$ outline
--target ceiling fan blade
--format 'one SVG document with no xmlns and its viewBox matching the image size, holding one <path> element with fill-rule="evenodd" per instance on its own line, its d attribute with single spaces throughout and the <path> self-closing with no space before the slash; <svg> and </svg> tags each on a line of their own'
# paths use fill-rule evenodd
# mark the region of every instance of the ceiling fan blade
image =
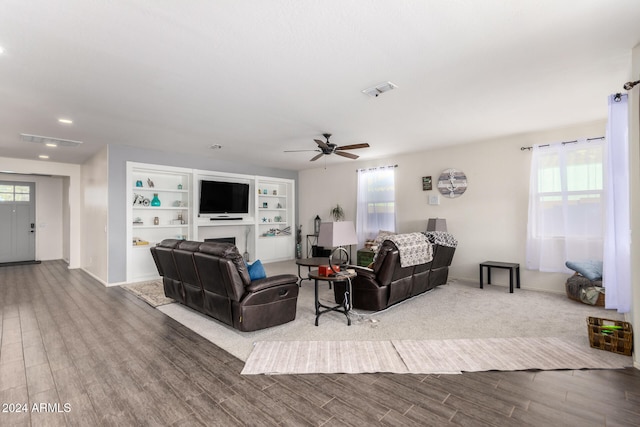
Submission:
<svg viewBox="0 0 640 427">
<path fill-rule="evenodd" d="M 370 147 L 368 143 L 361 143 L 359 144 L 354 144 L 350 145 L 340 146 L 335 149 L 339 150 L 348 150 L 355 149 L 366 148 Z"/>
<path fill-rule="evenodd" d="M 352 159 L 357 159 L 359 156 L 356 155 L 351 153 L 346 152 L 336 151 L 335 154 Z"/>
<path fill-rule="evenodd" d="M 324 142 L 320 140 L 316 139 L 313 140 L 318 144 L 318 146 L 324 150 L 331 150 L 331 148 Z"/>
<path fill-rule="evenodd" d="M 313 151 L 317 152 L 322 150 L 312 149 L 308 149 L 306 150 L 285 150 L 282 152 L 306 152 Z"/>
<path fill-rule="evenodd" d="M 309 161 L 314 161 L 318 159 L 323 156 L 323 153 L 321 153 L 317 155 L 310 159 L 312 160 Z"/>
</svg>

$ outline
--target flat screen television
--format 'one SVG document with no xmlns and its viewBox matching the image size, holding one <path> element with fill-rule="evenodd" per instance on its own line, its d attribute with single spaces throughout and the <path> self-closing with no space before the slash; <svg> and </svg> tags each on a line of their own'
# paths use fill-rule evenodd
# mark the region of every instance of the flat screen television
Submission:
<svg viewBox="0 0 640 427">
<path fill-rule="evenodd" d="M 200 180 L 200 187 L 199 214 L 221 215 L 226 214 L 249 214 L 249 184 L 245 183 Z"/>
</svg>

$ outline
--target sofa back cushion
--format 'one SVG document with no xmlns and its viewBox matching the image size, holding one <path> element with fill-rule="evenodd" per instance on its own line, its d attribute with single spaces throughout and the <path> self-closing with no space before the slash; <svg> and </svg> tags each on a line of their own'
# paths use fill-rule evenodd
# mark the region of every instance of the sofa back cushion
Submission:
<svg viewBox="0 0 640 427">
<path fill-rule="evenodd" d="M 194 253 L 198 251 L 201 242 L 187 241 L 182 241 L 173 251 L 174 257 L 179 274 L 181 278 L 185 295 L 185 304 L 189 306 L 198 308 L 202 306 L 203 294 L 199 276 L 195 263 L 194 257 Z"/>
<path fill-rule="evenodd" d="M 390 284 L 393 279 L 396 266 L 400 269 L 399 258 L 399 254 L 397 249 L 393 243 L 389 241 L 385 241 L 380 248 L 373 263 L 373 267 L 379 286 L 386 286 Z"/>
<path fill-rule="evenodd" d="M 245 286 L 251 282 L 244 262 L 235 245 L 227 243 L 207 242 L 200 245 L 200 250 L 194 256 L 196 264 L 204 290 L 218 295 L 227 297 L 235 301 L 240 301 L 245 293 Z"/>
</svg>

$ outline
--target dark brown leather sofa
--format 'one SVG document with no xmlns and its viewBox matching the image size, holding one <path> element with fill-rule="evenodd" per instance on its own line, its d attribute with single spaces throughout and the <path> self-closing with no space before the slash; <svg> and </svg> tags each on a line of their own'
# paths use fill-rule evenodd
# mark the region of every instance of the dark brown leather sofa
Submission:
<svg viewBox="0 0 640 427">
<path fill-rule="evenodd" d="M 433 245 L 433 258 L 431 262 L 408 267 L 401 267 L 399 252 L 395 244 L 389 240 L 385 240 L 382 244 L 374 261 L 372 268 L 354 267 L 358 275 L 352 280 L 352 304 L 354 308 L 373 311 L 379 311 L 399 302 L 432 289 L 447 282 L 449 269 L 456 247 Z M 342 302 L 345 289 L 345 283 L 337 282 L 334 287 L 334 295 L 337 303 Z"/>
<path fill-rule="evenodd" d="M 167 239 L 150 249 L 160 275 L 163 277 L 165 295 L 196 310 L 216 319 L 241 331 L 253 331 L 279 325 L 295 319 L 298 293 L 297 276 L 290 274 L 280 275 L 251 281 L 245 263 L 236 246 L 230 243 L 204 242 Z"/>
</svg>

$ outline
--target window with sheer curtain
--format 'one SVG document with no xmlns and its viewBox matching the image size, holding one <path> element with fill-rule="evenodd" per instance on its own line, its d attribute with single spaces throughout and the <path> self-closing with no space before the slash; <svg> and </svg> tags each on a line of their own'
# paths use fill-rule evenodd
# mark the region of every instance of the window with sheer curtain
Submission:
<svg viewBox="0 0 640 427">
<path fill-rule="evenodd" d="M 356 225 L 359 247 L 364 245 L 365 240 L 375 238 L 380 230 L 396 232 L 395 199 L 395 166 L 382 167 L 358 170 L 357 205 L 357 216 Z"/>
<path fill-rule="evenodd" d="M 531 165 L 529 211 L 527 241 L 527 268 L 547 272 L 569 272 L 565 265 L 565 261 L 602 260 L 603 254 L 603 221 L 605 209 L 603 179 L 604 139 L 578 141 L 574 143 L 561 143 L 544 146 L 534 146 Z"/>
</svg>

